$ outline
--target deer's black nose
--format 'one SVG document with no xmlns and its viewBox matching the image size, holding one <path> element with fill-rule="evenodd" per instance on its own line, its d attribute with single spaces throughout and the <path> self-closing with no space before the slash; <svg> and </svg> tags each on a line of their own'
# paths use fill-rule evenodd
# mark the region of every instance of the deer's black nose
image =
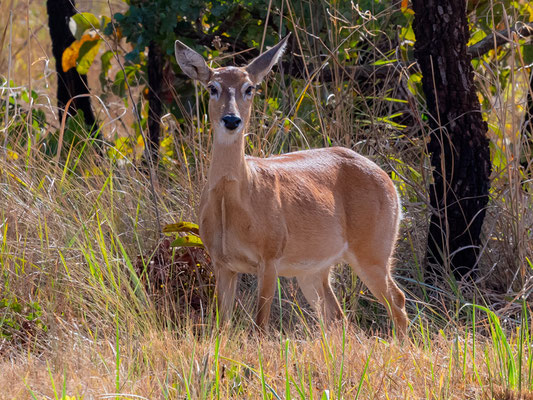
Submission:
<svg viewBox="0 0 533 400">
<path fill-rule="evenodd" d="M 228 114 L 221 119 L 224 123 L 224 124 L 227 129 L 232 130 L 236 129 L 240 124 L 241 123 L 241 119 L 237 116 L 233 114 Z"/>
</svg>

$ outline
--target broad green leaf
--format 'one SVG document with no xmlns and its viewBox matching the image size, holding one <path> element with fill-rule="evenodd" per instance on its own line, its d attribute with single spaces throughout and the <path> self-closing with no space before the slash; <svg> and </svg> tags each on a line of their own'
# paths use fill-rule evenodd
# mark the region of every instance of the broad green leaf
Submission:
<svg viewBox="0 0 533 400">
<path fill-rule="evenodd" d="M 102 71 L 102 72 L 106 77 L 111 65 L 111 60 L 113 57 L 113 52 L 111 51 L 107 51 L 101 55 Z"/>
<path fill-rule="evenodd" d="M 76 68 L 79 74 L 87 74 L 87 73 L 95 58 L 99 50 L 101 40 L 97 39 L 84 42 L 80 48 L 77 61 L 77 66 Z"/>
<path fill-rule="evenodd" d="M 73 34 L 76 40 L 80 40 L 86 30 L 91 28 L 98 29 L 100 26 L 100 22 L 98 18 L 94 14 L 87 12 L 79 13 L 71 17 L 71 21 L 75 22 L 75 30 Z"/>
<path fill-rule="evenodd" d="M 137 75 L 140 71 L 141 65 L 139 64 L 125 66 L 124 70 L 119 70 L 116 74 L 113 81 L 112 88 L 113 93 L 120 97 L 124 97 L 128 85 L 134 85 L 136 81 Z"/>
<path fill-rule="evenodd" d="M 415 73 L 410 75 L 407 84 L 408 84 L 408 88 L 411 93 L 416 96 L 418 92 L 418 88 L 417 87 L 420 83 L 422 79 L 422 74 L 420 73 Z"/>
<path fill-rule="evenodd" d="M 100 58 L 101 62 L 101 71 L 99 75 L 99 79 L 102 86 L 103 88 L 106 84 L 109 70 L 111 67 L 111 60 L 113 56 L 113 52 L 111 51 L 107 51 L 102 54 Z"/>
<path fill-rule="evenodd" d="M 406 40 L 408 41 L 415 42 L 416 40 L 415 34 L 411 25 L 407 26 L 409 27 L 403 27 L 401 30 L 400 36 L 402 40 Z"/>
<path fill-rule="evenodd" d="M 93 48 L 97 44 L 99 45 L 100 40 L 98 36 L 94 36 L 87 34 L 82 36 L 80 40 L 74 41 L 69 47 L 64 50 L 62 57 L 62 67 L 64 72 L 65 72 L 74 67 L 78 66 L 80 62 L 82 57 L 87 55 L 87 52 Z M 98 51 L 98 45 L 96 48 L 96 52 Z M 92 57 L 94 59 L 95 53 Z"/>
<path fill-rule="evenodd" d="M 479 42 L 487 36 L 486 32 L 480 29 L 478 29 L 473 33 L 472 33 L 467 45 L 470 46 L 478 42 Z"/>
</svg>

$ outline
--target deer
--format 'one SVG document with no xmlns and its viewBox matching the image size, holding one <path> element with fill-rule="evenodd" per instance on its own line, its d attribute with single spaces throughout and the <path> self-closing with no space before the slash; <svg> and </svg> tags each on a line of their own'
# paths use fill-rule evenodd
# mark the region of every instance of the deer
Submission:
<svg viewBox="0 0 533 400">
<path fill-rule="evenodd" d="M 249 124 L 256 89 L 281 57 L 287 45 L 289 34 L 272 47 L 243 67 L 230 66 L 210 68 L 202 56 L 180 41 L 175 41 L 175 57 L 184 74 L 202 84 L 209 92 L 208 114 L 213 136 L 211 157 L 206 184 L 201 195 L 199 210 L 199 234 L 213 262 L 219 318 L 223 322 L 232 319 L 239 273 L 256 274 L 258 282 L 257 311 L 254 323 L 263 333 L 267 328 L 278 277 L 295 277 L 306 300 L 324 322 L 345 319 L 344 313 L 332 289 L 329 276 L 333 266 L 341 262 L 348 263 L 370 291 L 386 308 L 395 325 L 399 337 L 406 334 L 408 320 L 405 308 L 405 295 L 391 276 L 393 252 L 397 238 L 401 216 L 401 206 L 396 187 L 385 171 L 372 161 L 348 148 L 338 147 L 305 150 L 267 157 L 245 156 L 245 137 Z"/>
</svg>

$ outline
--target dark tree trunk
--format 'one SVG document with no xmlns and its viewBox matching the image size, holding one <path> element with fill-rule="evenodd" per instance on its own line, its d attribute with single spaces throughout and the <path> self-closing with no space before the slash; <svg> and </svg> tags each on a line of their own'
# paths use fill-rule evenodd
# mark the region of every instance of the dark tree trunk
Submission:
<svg viewBox="0 0 533 400">
<path fill-rule="evenodd" d="M 64 72 L 62 66 L 62 57 L 64 50 L 72 44 L 75 39 L 69 28 L 69 18 L 76 13 L 74 8 L 75 0 L 47 0 L 47 10 L 49 18 L 49 27 L 52 44 L 52 51 L 56 62 L 57 80 L 57 99 L 60 119 L 62 118 L 67 102 L 73 97 L 82 94 L 87 94 L 89 93 L 86 75 L 80 75 L 74 67 Z M 96 129 L 95 122 L 95 118 L 91 106 L 90 97 L 85 96 L 73 100 L 69 106 L 68 115 L 73 115 L 78 110 L 82 110 L 86 124 L 92 130 Z"/>
<path fill-rule="evenodd" d="M 423 75 L 422 81 L 430 117 L 431 136 L 428 148 L 433 169 L 433 182 L 429 188 L 432 211 L 428 238 L 427 257 L 428 261 L 427 280 L 433 282 L 432 278 L 443 273 L 449 267 L 457 279 L 474 274 L 480 247 L 480 234 L 488 200 L 489 180 L 491 169 L 487 124 L 483 121 L 473 79 L 473 72 L 466 46 L 469 34 L 465 10 L 465 0 L 413 0 L 415 15 L 413 27 L 416 36 L 415 55 Z"/>
<path fill-rule="evenodd" d="M 148 63 L 147 67 L 148 73 L 148 84 L 149 88 L 148 97 L 149 106 L 148 121 L 148 142 L 146 145 L 146 160 L 156 166 L 159 156 L 160 132 L 160 122 L 162 110 L 161 92 L 163 76 L 163 56 L 161 50 L 157 44 L 151 41 L 148 51 Z"/>
<path fill-rule="evenodd" d="M 522 156 L 520 162 L 526 173 L 530 177 L 532 176 L 533 172 L 530 165 L 529 166 L 530 161 L 533 157 L 533 93 L 533 72 L 531 72 L 530 77 L 529 85 L 529 89 L 527 95 L 527 107 L 524 124 L 522 130 L 522 134 L 525 140 L 525 144 Z"/>
</svg>

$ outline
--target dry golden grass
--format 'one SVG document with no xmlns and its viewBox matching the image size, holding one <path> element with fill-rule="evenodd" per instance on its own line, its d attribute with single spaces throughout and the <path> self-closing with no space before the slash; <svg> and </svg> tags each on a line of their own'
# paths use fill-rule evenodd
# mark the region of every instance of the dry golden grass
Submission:
<svg viewBox="0 0 533 400">
<path fill-rule="evenodd" d="M 170 304 L 183 311 L 174 314 L 160 307 L 149 290 L 137 285 L 132 269 L 136 257 L 155 245 L 158 237 L 147 177 L 132 168 L 119 168 L 101 162 L 96 172 L 84 177 L 52 165 L 44 158 L 34 157 L 31 169 L 21 160 L 3 164 L 0 177 L 0 197 L 2 204 L 2 238 L 0 252 L 1 298 L 18 301 L 22 308 L 3 307 L 0 318 L 20 324 L 13 336 L 0 338 L 0 398 L 65 398 L 62 394 L 88 399 L 119 393 L 122 398 L 174 399 L 245 398 L 281 398 L 322 399 L 329 390 L 329 398 L 360 399 L 507 398 L 495 396 L 506 389 L 522 387 L 531 389 L 533 382 L 531 371 L 533 357 L 530 311 L 509 313 L 514 320 L 500 321 L 486 309 L 474 314 L 468 305 L 454 310 L 436 309 L 410 293 L 409 312 L 411 323 L 408 342 L 399 345 L 389 336 L 385 309 L 359 293 L 361 288 L 346 281 L 337 283 L 341 291 L 358 293 L 343 295 L 352 322 L 343 336 L 341 325 L 323 331 L 290 289 L 283 292 L 281 321 L 279 304 L 273 311 L 270 335 L 256 336 L 251 318 L 253 314 L 253 294 L 246 280 L 241 289 L 242 296 L 234 326 L 216 329 L 216 315 L 209 300 L 201 311 L 187 311 L 187 305 Z M 171 221 L 176 209 L 183 210 L 183 220 L 193 217 L 182 178 L 161 174 L 158 203 L 163 221 Z M 35 303 L 41 305 L 37 320 L 28 319 Z M 82 161 L 83 170 L 95 171 L 92 162 Z M 520 331 L 512 329 L 497 331 L 502 327 L 522 326 Z M 172 300 L 178 296 L 174 293 L 165 293 Z M 291 397 L 286 396 L 287 382 Z"/>
<path fill-rule="evenodd" d="M 286 383 L 289 376 L 291 398 L 318 399 L 328 390 L 332 398 L 338 398 L 339 384 L 342 398 L 381 399 L 497 399 L 514 398 L 501 396 L 503 390 L 485 361 L 495 356 L 490 341 L 482 340 L 477 341 L 475 358 L 472 357 L 472 345 L 468 335 L 435 335 L 427 347 L 411 340 L 403 345 L 368 335 L 358 330 L 348 329 L 343 351 L 342 328 L 336 327 L 322 333 L 318 328 L 305 339 L 288 336 L 281 339 L 275 336 L 260 337 L 243 330 L 225 329 L 216 335 L 196 336 L 189 327 L 178 333 L 151 330 L 141 337 L 121 338 L 118 373 L 120 398 L 193 398 L 216 398 L 217 384 L 220 398 L 263 398 L 262 372 L 268 399 L 274 391 L 281 398 L 286 397 Z M 13 361 L 4 361 L 1 367 L 4 372 L 0 378 L 1 398 L 17 399 L 30 398 L 30 390 L 39 398 L 54 398 L 53 383 L 59 394 L 64 383 L 67 395 L 79 398 L 102 398 L 117 392 L 115 337 L 103 335 L 97 339 L 62 332 L 62 337 L 48 354 L 36 354 L 30 351 Z M 216 348 L 218 340 L 220 348 L 217 361 Z"/>
</svg>

